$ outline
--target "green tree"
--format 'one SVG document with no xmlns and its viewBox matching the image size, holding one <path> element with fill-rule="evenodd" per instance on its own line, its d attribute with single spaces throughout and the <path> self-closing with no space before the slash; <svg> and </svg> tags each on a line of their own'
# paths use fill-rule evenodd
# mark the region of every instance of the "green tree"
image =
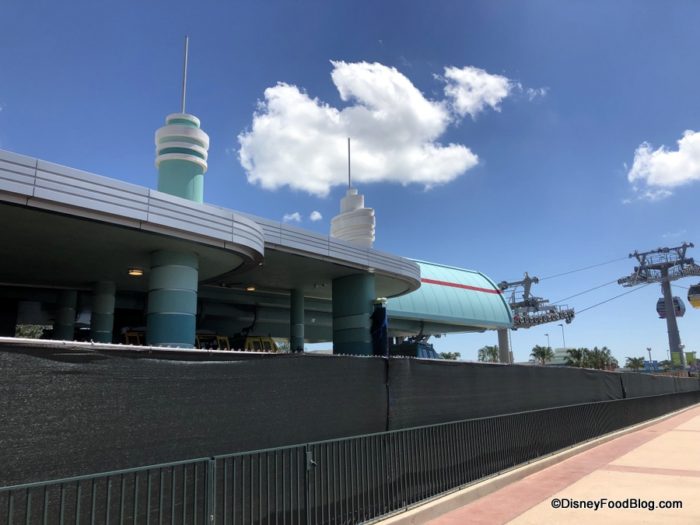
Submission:
<svg viewBox="0 0 700 525">
<path fill-rule="evenodd" d="M 459 360 L 461 356 L 461 352 L 440 352 L 439 356 L 440 355 L 442 359 L 447 360 Z"/>
<path fill-rule="evenodd" d="M 582 360 L 582 367 L 604 370 L 610 370 L 618 367 L 618 362 L 612 355 L 610 350 L 606 347 L 598 348 L 596 345 L 592 350 L 584 349 Z"/>
<path fill-rule="evenodd" d="M 554 357 L 554 353 L 551 347 L 546 347 L 538 345 L 533 347 L 532 351 L 530 355 L 533 358 L 541 365 L 545 365 L 547 361 L 551 361 Z"/>
<path fill-rule="evenodd" d="M 638 372 L 644 367 L 644 357 L 627 357 L 625 367 Z"/>
<path fill-rule="evenodd" d="M 499 362 L 499 350 L 498 346 L 488 345 L 483 347 L 478 350 L 478 360 L 482 362 Z"/>
<path fill-rule="evenodd" d="M 45 328 L 49 328 L 42 325 L 20 324 L 16 326 L 15 337 L 23 338 L 40 339 L 42 336 Z"/>
<path fill-rule="evenodd" d="M 585 348 L 579 348 L 575 349 L 570 349 L 566 350 L 567 354 L 568 354 L 565 359 L 566 366 L 583 367 L 583 361 L 585 353 L 589 350 Z"/>
</svg>

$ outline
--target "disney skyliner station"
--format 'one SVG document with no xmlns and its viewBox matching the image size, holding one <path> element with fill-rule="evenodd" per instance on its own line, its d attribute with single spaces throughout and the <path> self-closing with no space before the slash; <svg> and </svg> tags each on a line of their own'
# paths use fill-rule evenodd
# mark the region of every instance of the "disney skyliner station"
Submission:
<svg viewBox="0 0 700 525">
<path fill-rule="evenodd" d="M 203 195 L 209 139 L 197 117 L 185 111 L 189 39 L 185 39 L 181 112 L 170 114 L 155 135 L 158 182 L 157 191 L 0 149 L 0 216 L 4 226 L 0 235 L 6 250 L 0 261 L 0 340 L 12 343 L 17 324 L 53 325 L 52 340 L 73 341 L 80 326 L 89 327 L 88 340 L 99 344 L 126 343 L 159 347 L 193 348 L 213 339 L 217 348 L 229 349 L 236 335 L 288 338 L 291 351 L 303 351 L 305 343 L 332 341 L 334 354 L 365 355 L 386 354 L 386 341 L 421 340 L 447 333 L 497 331 L 500 363 L 512 363 L 508 331 L 575 319 L 574 310 L 531 294 L 538 277 L 496 283 L 481 272 L 404 258 L 372 249 L 375 236 L 375 210 L 365 207 L 364 198 L 350 182 L 350 142 L 348 138 L 348 187 L 328 237 L 286 224 L 203 203 Z M 662 292 L 656 311 L 667 323 L 671 362 L 685 369 L 694 355 L 683 352 L 676 319 L 686 311 L 682 299 L 672 296 L 671 281 L 700 275 L 700 267 L 686 253 L 692 242 L 679 246 L 629 254 L 638 261 L 632 273 L 617 282 L 626 287 L 660 283 Z M 700 309 L 700 283 L 689 287 L 688 302 Z M 43 255 L 36 257 L 39 244 Z"/>
</svg>

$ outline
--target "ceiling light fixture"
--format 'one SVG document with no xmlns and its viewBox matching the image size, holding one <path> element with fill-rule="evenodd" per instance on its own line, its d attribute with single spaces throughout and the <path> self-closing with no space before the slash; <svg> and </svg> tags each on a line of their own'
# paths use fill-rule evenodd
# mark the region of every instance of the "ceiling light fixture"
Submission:
<svg viewBox="0 0 700 525">
<path fill-rule="evenodd" d="M 139 277 L 143 276 L 144 272 L 144 270 L 140 268 L 134 267 L 130 267 L 128 270 L 128 275 L 134 277 Z"/>
<path fill-rule="evenodd" d="M 254 286 L 250 285 L 252 286 L 247 286 L 245 289 L 246 291 L 251 292 L 256 290 L 255 286 Z"/>
</svg>

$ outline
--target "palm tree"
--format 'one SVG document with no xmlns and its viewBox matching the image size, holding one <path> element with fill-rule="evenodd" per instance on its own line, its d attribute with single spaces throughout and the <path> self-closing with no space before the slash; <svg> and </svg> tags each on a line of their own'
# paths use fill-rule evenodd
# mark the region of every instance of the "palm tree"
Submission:
<svg viewBox="0 0 700 525">
<path fill-rule="evenodd" d="M 532 349 L 530 356 L 540 363 L 539 364 L 544 366 L 547 361 L 551 361 L 555 355 L 550 347 L 545 347 L 538 345 Z"/>
<path fill-rule="evenodd" d="M 644 367 L 644 357 L 627 357 L 625 366 L 637 372 Z"/>
<path fill-rule="evenodd" d="M 604 346 L 601 350 L 603 361 L 603 369 L 609 370 L 613 370 L 618 368 L 619 364 L 616 358 L 613 357 L 610 349 Z"/>
<path fill-rule="evenodd" d="M 618 362 L 612 355 L 610 349 L 606 347 L 600 348 L 596 346 L 591 350 L 587 349 L 583 349 L 582 366 L 587 368 L 591 368 L 603 370 L 610 370 L 618 367 Z"/>
<path fill-rule="evenodd" d="M 583 367 L 583 361 L 585 353 L 589 350 L 584 348 L 580 348 L 576 349 L 570 349 L 566 350 L 567 354 L 568 354 L 565 359 L 566 366 Z"/>
<path fill-rule="evenodd" d="M 482 362 L 499 362 L 499 350 L 498 346 L 488 345 L 483 347 L 478 350 L 478 360 Z"/>
</svg>

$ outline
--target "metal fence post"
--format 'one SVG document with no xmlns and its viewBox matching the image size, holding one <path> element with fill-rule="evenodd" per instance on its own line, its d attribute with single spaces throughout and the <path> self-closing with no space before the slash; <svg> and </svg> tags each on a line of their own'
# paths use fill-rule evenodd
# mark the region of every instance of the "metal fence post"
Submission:
<svg viewBox="0 0 700 525">
<path fill-rule="evenodd" d="M 216 516 L 216 498 L 217 494 L 216 479 L 217 479 L 216 472 L 216 459 L 210 458 L 206 464 L 207 484 L 206 505 L 207 519 L 210 524 L 214 524 Z"/>
<path fill-rule="evenodd" d="M 309 444 L 305 444 L 305 462 L 306 466 L 305 471 L 305 521 L 307 525 L 310 525 L 311 521 L 310 503 L 310 487 L 311 471 L 317 464 L 313 457 L 313 453 Z"/>
</svg>

